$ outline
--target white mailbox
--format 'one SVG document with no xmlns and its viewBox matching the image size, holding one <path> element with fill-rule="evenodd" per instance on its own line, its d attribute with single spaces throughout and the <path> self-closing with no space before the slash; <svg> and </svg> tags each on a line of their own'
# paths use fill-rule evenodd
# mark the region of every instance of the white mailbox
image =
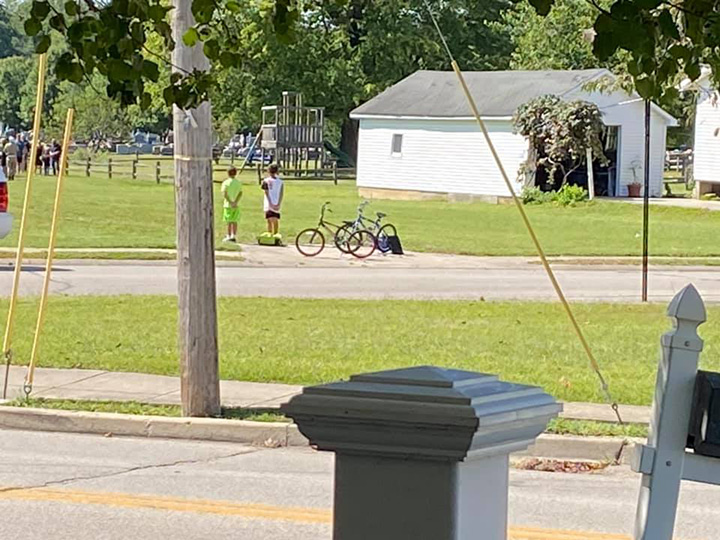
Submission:
<svg viewBox="0 0 720 540">
<path fill-rule="evenodd" d="M 496 376 L 428 366 L 352 376 L 349 381 L 309 387 L 281 409 L 297 423 L 300 430 L 317 449 L 336 452 L 334 518 L 334 540 L 499 540 L 507 538 L 507 510 L 509 454 L 527 448 L 562 409 L 562 405 L 539 388 L 499 381 Z"/>
</svg>

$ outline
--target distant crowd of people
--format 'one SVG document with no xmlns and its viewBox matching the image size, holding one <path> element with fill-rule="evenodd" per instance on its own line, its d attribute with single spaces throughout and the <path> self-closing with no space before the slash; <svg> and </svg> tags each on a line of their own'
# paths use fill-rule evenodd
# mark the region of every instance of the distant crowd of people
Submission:
<svg viewBox="0 0 720 540">
<path fill-rule="evenodd" d="M 31 139 L 27 134 L 21 133 L 16 136 L 9 135 L 0 139 L 0 165 L 6 178 L 11 181 L 15 179 L 17 174 L 27 171 L 31 148 Z M 52 139 L 50 143 L 39 143 L 35 165 L 37 174 L 41 172 L 46 176 L 59 174 L 62 155 L 62 148 L 58 140 Z"/>
</svg>

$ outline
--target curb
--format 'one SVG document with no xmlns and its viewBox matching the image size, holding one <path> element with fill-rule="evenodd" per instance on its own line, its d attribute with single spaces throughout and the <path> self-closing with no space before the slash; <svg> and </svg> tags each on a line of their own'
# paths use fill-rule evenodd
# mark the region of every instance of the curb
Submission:
<svg viewBox="0 0 720 540">
<path fill-rule="evenodd" d="M 569 436 L 549 434 L 542 434 L 528 450 L 513 454 L 513 457 L 532 457 L 573 461 L 594 461 L 624 464 L 629 464 L 632 456 L 632 449 L 635 444 L 644 444 L 646 440 L 635 438 L 576 436 Z"/>
<path fill-rule="evenodd" d="M 270 447 L 306 447 L 309 443 L 294 424 L 208 418 L 183 418 L 105 413 L 0 406 L 0 429 L 109 435 L 238 443 Z M 542 434 L 527 451 L 513 454 L 513 458 L 534 457 L 561 460 L 575 460 L 628 463 L 631 455 L 630 450 L 634 443 L 643 443 L 642 439 L 626 439 L 607 437 L 585 437 Z"/>
<path fill-rule="evenodd" d="M 137 437 L 215 441 L 269 446 L 270 447 L 307 445 L 306 441 L 293 424 L 285 423 L 254 422 L 250 421 L 209 418 L 183 418 L 56 410 L 2 406 L 0 410 L 0 428 L 18 430 L 129 436 Z"/>
</svg>

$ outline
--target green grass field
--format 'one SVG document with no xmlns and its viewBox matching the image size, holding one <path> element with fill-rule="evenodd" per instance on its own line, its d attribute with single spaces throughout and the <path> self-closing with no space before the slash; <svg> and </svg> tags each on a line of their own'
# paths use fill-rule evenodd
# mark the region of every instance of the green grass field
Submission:
<svg viewBox="0 0 720 540">
<path fill-rule="evenodd" d="M 149 404 L 132 401 L 123 402 L 102 400 L 98 401 L 86 400 L 52 399 L 36 398 L 18 398 L 0 405 L 16 407 L 27 407 L 74 411 L 81 411 L 107 413 L 172 417 L 183 416 L 180 405 Z M 284 416 L 274 411 L 264 411 L 255 409 L 233 408 L 222 408 L 221 417 L 226 419 L 243 420 L 262 422 L 290 422 Z M 572 424 L 567 429 L 578 430 Z M 592 425 L 586 428 L 591 429 Z"/>
<path fill-rule="evenodd" d="M 175 243 L 174 192 L 170 184 L 96 177 L 70 176 L 66 186 L 58 238 L 58 247 L 173 247 Z M 405 247 L 411 250 L 484 255 L 534 255 L 533 248 L 513 206 L 478 203 L 450 203 L 443 201 L 373 201 L 371 210 L 387 212 L 389 220 L 397 225 Z M 639 206 L 599 202 L 565 209 L 548 205 L 528 206 L 527 210 L 548 253 L 552 255 L 637 255 L 641 248 L 642 210 Z M 656 256 L 720 256 L 720 245 L 715 238 L 720 226 L 720 212 L 677 208 L 652 208 L 651 253 Z M 316 223 L 321 203 L 332 201 L 335 220 L 351 219 L 360 200 L 353 182 L 344 180 L 337 187 L 331 182 L 288 181 L 282 231 L 290 239 L 299 231 Z M 38 176 L 34 184 L 28 224 L 27 246 L 42 248 L 46 246 L 51 218 L 55 185 L 53 177 Z M 261 191 L 257 186 L 255 172 L 244 174 L 245 193 L 242 203 L 241 242 L 253 242 L 257 233 L 264 229 Z M 24 180 L 12 183 L 10 187 L 11 210 L 18 219 L 13 234 L 0 241 L 0 249 L 15 246 L 24 190 Z M 221 199 L 216 197 L 217 239 L 222 238 Z"/>
<path fill-rule="evenodd" d="M 428 364 L 495 373 L 508 380 L 540 385 L 559 398 L 572 401 L 602 401 L 594 373 L 589 369 L 587 360 L 558 304 L 459 302 L 246 299 L 219 299 L 221 377 L 249 381 L 309 384 L 331 381 L 356 373 L 407 366 Z M 40 353 L 40 366 L 102 369 L 178 375 L 176 344 L 176 299 L 172 297 L 52 297 L 50 303 Z M 574 307 L 617 401 L 630 404 L 648 404 L 652 401 L 660 334 L 670 327 L 662 305 L 579 304 Z M 27 362 L 37 308 L 37 298 L 20 301 L 14 348 L 15 363 Z M 709 307 L 709 322 L 701 328 L 706 344 L 702 365 L 707 369 L 720 369 L 717 347 L 720 342 L 720 307 Z M 4 320 L 7 301 L 0 302 L 0 320 Z"/>
</svg>

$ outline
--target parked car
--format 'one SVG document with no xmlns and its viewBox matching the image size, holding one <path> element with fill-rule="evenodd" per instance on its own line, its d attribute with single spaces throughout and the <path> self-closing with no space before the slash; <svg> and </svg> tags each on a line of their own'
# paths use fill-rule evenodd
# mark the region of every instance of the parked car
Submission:
<svg viewBox="0 0 720 540">
<path fill-rule="evenodd" d="M 9 202 L 8 183 L 6 178 L 1 169 L 0 170 L 0 239 L 4 238 L 9 234 L 12 229 L 13 217 L 8 211 Z"/>
</svg>

